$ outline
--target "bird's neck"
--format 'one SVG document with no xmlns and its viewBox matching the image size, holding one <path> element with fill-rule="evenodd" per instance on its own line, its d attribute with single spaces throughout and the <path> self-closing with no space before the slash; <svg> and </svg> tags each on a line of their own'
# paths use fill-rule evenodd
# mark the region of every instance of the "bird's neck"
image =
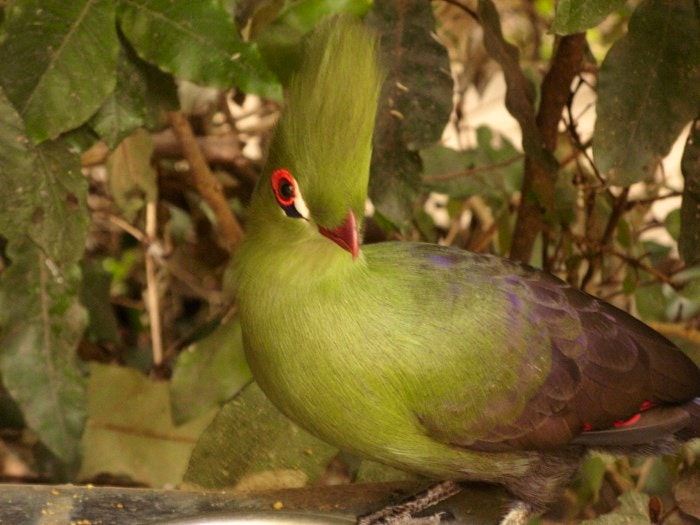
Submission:
<svg viewBox="0 0 700 525">
<path fill-rule="evenodd" d="M 236 257 L 237 288 L 244 287 L 253 282 L 264 282 L 275 285 L 283 286 L 285 290 L 303 289 L 332 280 L 348 279 L 354 274 L 364 271 L 366 264 L 362 251 L 354 260 L 351 254 L 326 238 L 319 235 L 315 238 L 309 238 L 294 241 L 289 238 L 270 238 L 262 234 L 252 233 L 246 237 Z"/>
</svg>

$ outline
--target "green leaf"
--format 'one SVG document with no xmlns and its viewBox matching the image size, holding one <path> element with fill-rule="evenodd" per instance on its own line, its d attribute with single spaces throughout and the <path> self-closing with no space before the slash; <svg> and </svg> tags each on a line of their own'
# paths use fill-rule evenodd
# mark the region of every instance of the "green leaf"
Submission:
<svg viewBox="0 0 700 525">
<path fill-rule="evenodd" d="M 606 469 L 606 463 L 602 457 L 595 454 L 591 454 L 585 460 L 580 467 L 578 476 L 571 489 L 577 494 L 576 503 L 581 507 L 598 501 L 599 493 L 604 480 Z"/>
<path fill-rule="evenodd" d="M 171 396 L 173 416 L 177 423 L 181 423 L 199 415 L 231 398 L 252 379 L 244 353 L 240 321 L 236 318 L 222 324 L 205 338 L 184 349 L 177 359 L 171 382 Z"/>
<path fill-rule="evenodd" d="M 680 0 L 668 3 L 664 0 L 646 0 L 639 5 L 630 20 L 628 34 L 611 48 L 601 66 L 598 83 L 597 114 L 593 144 L 595 160 L 600 170 L 613 184 L 626 186 L 651 176 L 659 160 L 666 155 L 684 126 L 697 115 L 700 96 L 700 31 L 697 2 L 690 0 Z"/>
<path fill-rule="evenodd" d="M 28 142 L 22 119 L 5 95 L 0 87 L 0 172 L 3 182 L 0 186 L 0 230 L 4 236 L 11 236 L 25 231 L 32 204 L 32 184 L 27 181 L 28 174 L 32 174 L 34 168 L 32 159 L 30 155 L 31 147 Z M 18 209 L 26 211 L 18 217 Z"/>
<path fill-rule="evenodd" d="M 687 267 L 700 261 L 700 119 L 696 119 L 691 127 L 682 158 L 681 167 L 684 178 L 684 184 L 680 217 L 680 232 L 678 237 L 679 251 Z"/>
<path fill-rule="evenodd" d="M 523 156 L 505 137 L 499 137 L 500 147 L 493 147 L 493 134 L 490 128 L 480 126 L 477 130 L 477 148 L 464 151 L 458 151 L 438 145 L 420 151 L 424 166 L 424 185 L 430 190 L 445 193 L 454 198 L 463 199 L 473 195 L 479 195 L 486 198 L 492 205 L 499 206 L 508 204 L 513 193 L 520 189 L 523 171 Z"/>
<path fill-rule="evenodd" d="M 559 34 L 570 34 L 582 32 L 597 25 L 601 22 L 611 13 L 625 6 L 627 0 L 558 0 L 556 7 L 555 17 L 551 27 L 551 32 Z"/>
<path fill-rule="evenodd" d="M 641 318 L 647 321 L 667 321 L 665 313 L 668 300 L 663 294 L 662 285 L 658 283 L 654 283 L 646 286 L 637 286 L 635 297 L 637 309 Z"/>
<path fill-rule="evenodd" d="M 119 142 L 139 127 L 154 129 L 160 125 L 164 111 L 174 110 L 178 107 L 177 88 L 171 75 L 166 74 L 150 64 L 141 60 L 130 48 L 122 48 L 117 67 L 117 84 L 113 93 L 108 96 L 91 121 L 92 126 L 111 149 L 115 148 Z"/>
<path fill-rule="evenodd" d="M 84 379 L 75 353 L 86 323 L 85 311 L 77 299 L 80 276 L 79 266 L 73 263 L 60 266 L 46 257 L 43 251 L 25 236 L 10 243 L 8 251 L 11 264 L 0 276 L 0 369 L 5 387 L 21 408 L 28 426 L 37 432 L 42 442 L 58 457 L 67 464 L 75 464 L 79 457 L 79 445 L 84 423 L 85 409 Z"/>
<path fill-rule="evenodd" d="M 378 211 L 397 224 L 404 225 L 412 215 L 412 207 L 421 185 L 420 175 L 421 165 L 417 150 L 438 141 L 447 122 L 452 108 L 452 82 L 447 51 L 433 36 L 435 24 L 430 4 L 422 2 L 408 2 L 402 3 L 376 2 L 366 19 L 379 32 L 383 59 L 387 74 L 382 93 L 374 140 L 374 147 L 369 194 Z"/>
<path fill-rule="evenodd" d="M 153 381 L 134 369 L 97 364 L 91 364 L 88 391 L 88 423 L 82 440 L 85 453 L 79 477 L 89 479 L 104 472 L 128 476 L 132 479 L 156 487 L 162 487 L 167 484 L 179 484 L 185 471 L 189 457 L 197 439 L 213 417 L 213 411 L 183 425 L 174 426 L 169 411 L 170 402 L 167 382 Z"/>
<path fill-rule="evenodd" d="M 141 57 L 178 77 L 200 84 L 226 89 L 235 85 L 245 91 L 276 99 L 281 99 L 281 89 L 277 80 L 263 62 L 256 46 L 243 41 L 229 13 L 217 2 L 212 0 L 196 2 L 174 2 L 170 0 L 123 0 L 120 4 L 119 19 L 120 26 L 126 37 Z"/>
<path fill-rule="evenodd" d="M 23 2 L 16 2 L 7 10 L 4 31 L 5 37 L 0 46 L 0 82 L 9 98 L 25 120 L 28 135 L 36 142 L 55 138 L 64 131 L 77 127 L 88 119 L 99 107 L 105 98 L 114 88 L 116 80 L 115 73 L 119 44 L 116 31 L 114 2 L 109 0 L 27 0 Z"/>
<path fill-rule="evenodd" d="M 105 270 L 101 260 L 85 259 L 81 263 L 81 267 L 83 278 L 80 290 L 80 298 L 81 302 L 87 310 L 89 317 L 89 324 L 86 331 L 86 336 L 89 340 L 99 344 L 117 345 L 120 341 L 119 326 L 111 301 L 111 293 L 112 275 Z"/>
<path fill-rule="evenodd" d="M 81 258 L 85 249 L 85 242 L 89 227 L 89 218 L 86 204 L 88 184 L 82 173 L 78 155 L 68 149 L 68 145 L 60 139 L 56 141 L 46 141 L 35 149 L 35 171 L 33 177 L 34 181 L 31 189 L 32 199 L 31 224 L 28 225 L 28 235 L 56 262 L 74 262 Z M 25 173 L 23 187 L 30 183 Z M 29 209 L 23 208 L 16 211 L 25 214 Z"/>
<path fill-rule="evenodd" d="M 270 23 L 266 25 L 254 36 L 254 40 L 267 64 L 282 82 L 286 85 L 291 75 L 298 67 L 300 61 L 301 41 L 303 36 L 313 29 L 320 20 L 327 16 L 337 13 L 349 13 L 359 16 L 365 15 L 372 2 L 368 0 L 302 0 L 286 5 Z"/>
<path fill-rule="evenodd" d="M 680 233 L 680 229 L 681 213 L 679 208 L 675 208 L 669 212 L 664 220 L 664 225 L 669 234 L 672 238 L 678 240 Z"/>
<path fill-rule="evenodd" d="M 265 396 L 255 382 L 251 383 L 232 401 L 225 405 L 199 440 L 192 454 L 185 481 L 208 489 L 228 487 L 271 473 L 291 479 L 298 485 L 314 481 L 323 473 L 327 464 L 337 453 L 336 449 L 303 431 L 278 411 Z"/>
<path fill-rule="evenodd" d="M 27 141 L 20 117 L 11 106 L 0 89 L 0 172 L 4 181 L 0 188 L 0 233 L 9 240 L 21 238 L 28 234 L 55 264 L 75 262 L 82 256 L 89 223 L 86 205 L 87 182 L 81 173 L 78 155 L 68 150 L 67 144 L 60 140 L 47 142 L 35 147 Z"/>
</svg>

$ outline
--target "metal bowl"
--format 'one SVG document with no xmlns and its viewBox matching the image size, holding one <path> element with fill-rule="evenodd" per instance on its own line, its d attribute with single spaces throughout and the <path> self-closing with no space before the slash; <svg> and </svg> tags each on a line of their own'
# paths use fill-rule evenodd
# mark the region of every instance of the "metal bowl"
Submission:
<svg viewBox="0 0 700 525">
<path fill-rule="evenodd" d="M 357 523 L 355 518 L 348 516 L 302 512 L 280 511 L 251 511 L 247 512 L 231 512 L 223 514 L 209 514 L 200 516 L 177 518 L 161 522 L 158 525 L 233 525 L 237 524 L 256 525 L 276 525 L 284 524 L 307 525 L 345 525 Z"/>
</svg>

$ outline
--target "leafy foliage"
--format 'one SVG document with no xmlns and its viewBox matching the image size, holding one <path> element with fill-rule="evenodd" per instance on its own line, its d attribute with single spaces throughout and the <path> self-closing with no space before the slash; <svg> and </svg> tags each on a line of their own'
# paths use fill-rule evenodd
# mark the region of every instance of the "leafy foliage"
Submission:
<svg viewBox="0 0 700 525">
<path fill-rule="evenodd" d="M 369 19 L 381 36 L 381 47 L 387 75 L 381 97 L 383 108 L 377 117 L 369 196 L 377 205 L 377 211 L 401 226 L 413 215 L 412 205 L 420 188 L 420 174 L 421 168 L 418 150 L 438 141 L 451 109 L 451 82 L 447 57 L 444 48 L 424 29 L 434 24 L 430 5 L 423 3 L 405 3 L 379 2 L 370 14 Z"/>
<path fill-rule="evenodd" d="M 3 89 L 25 121 L 28 136 L 36 142 L 56 138 L 64 131 L 77 127 L 94 113 L 108 94 L 114 90 L 116 79 L 116 69 L 119 46 L 115 23 L 115 6 L 113 2 L 85 0 L 73 2 L 54 0 L 16 3 L 7 11 L 4 29 L 6 35 L 0 47 L 0 56 L 5 57 L 0 68 Z"/>
<path fill-rule="evenodd" d="M 628 34 L 613 46 L 603 62 L 599 76 L 597 112 L 594 151 L 599 170 L 609 177 L 610 182 L 625 186 L 652 175 L 659 159 L 667 154 L 684 126 L 697 115 L 700 92 L 700 33 L 697 25 L 698 7 L 696 1 L 677 1 L 670 5 L 660 2 L 643 2 L 631 18 Z"/>
<path fill-rule="evenodd" d="M 565 34 L 570 34 L 584 31 L 593 27 L 604 21 L 607 16 L 613 11 L 621 9 L 625 4 L 625 0 L 560 0 L 556 6 L 556 14 L 552 24 L 551 30 L 556 33 Z"/>
<path fill-rule="evenodd" d="M 307 435 L 278 413 L 250 381 L 238 325 L 222 283 L 234 240 L 225 238 L 224 219 L 245 224 L 245 208 L 262 161 L 256 147 L 265 143 L 282 99 L 282 88 L 297 66 L 300 40 L 326 15 L 345 11 L 364 17 L 380 34 L 387 77 L 377 123 L 370 192 L 375 210 L 366 242 L 399 237 L 428 239 L 480 251 L 509 253 L 517 221 L 529 212 L 523 204 L 536 165 L 550 177 L 551 201 L 534 196 L 546 219 L 532 232 L 532 262 L 653 322 L 700 363 L 700 168 L 698 150 L 700 67 L 700 14 L 693 0 L 641 0 L 630 15 L 625 1 L 566 0 L 522 4 L 479 0 L 474 10 L 439 1 L 433 3 L 354 0 L 302 0 L 294 2 L 240 2 L 230 14 L 223 1 L 177 2 L 162 0 L 17 0 L 0 5 L 0 392 L 15 406 L 0 411 L 1 428 L 16 428 L 19 412 L 25 428 L 13 447 L 34 436 L 50 451 L 50 462 L 38 458 L 30 465 L 39 475 L 61 477 L 49 464 L 60 463 L 70 479 L 89 479 L 106 472 L 156 486 L 185 480 L 208 487 L 265 481 L 264 472 L 286 473 L 290 485 L 322 479 L 337 451 Z M 642 466 L 594 457 L 584 466 L 570 513 L 610 510 L 610 478 L 638 483 Z M 647 465 L 646 486 L 697 517 L 697 472 L 674 458 Z M 479 121 L 479 98 L 484 106 L 501 78 L 504 89 L 497 97 L 509 111 L 518 133 L 508 135 L 497 121 Z M 592 521 L 619 523 L 648 519 L 648 497 L 623 491 L 619 513 Z M 541 71 L 557 71 L 571 55 L 559 50 L 573 42 L 587 44 L 592 54 L 575 65 L 574 83 L 549 75 L 547 90 Z M 191 141 L 169 130 L 173 114 L 193 92 Z M 397 472 L 345 459 L 356 480 L 397 478 Z M 658 203 L 680 195 L 682 204 L 662 221 L 649 212 Z M 681 156 L 659 164 L 690 123 Z M 539 111 L 554 98 L 564 107 L 550 123 Z M 210 199 L 212 193 L 226 200 L 234 214 L 226 217 Z M 682 191 L 665 177 L 681 165 L 684 182 Z M 585 122 L 595 104 L 596 128 Z M 687 455 L 698 457 L 697 447 L 688 446 Z M 442 205 L 430 210 L 436 192 Z M 157 345 L 165 359 L 150 356 Z M 215 409 L 234 397 L 214 418 Z M 555 148 L 542 147 L 552 137 Z"/>
</svg>

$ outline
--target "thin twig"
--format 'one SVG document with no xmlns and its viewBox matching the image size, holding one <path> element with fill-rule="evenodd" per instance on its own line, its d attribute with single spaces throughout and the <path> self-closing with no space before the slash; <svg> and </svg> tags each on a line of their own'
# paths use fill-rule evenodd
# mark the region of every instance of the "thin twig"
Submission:
<svg viewBox="0 0 700 525">
<path fill-rule="evenodd" d="M 437 175 L 424 177 L 424 182 L 440 182 L 473 175 L 485 172 L 487 172 L 506 167 L 524 158 L 524 155 L 521 154 L 497 163 L 485 166 L 480 166 L 453 173 L 441 175 Z"/>
<path fill-rule="evenodd" d="M 243 237 L 243 231 L 236 218 L 228 206 L 220 184 L 212 174 L 199 147 L 187 117 L 180 111 L 170 112 L 170 123 L 182 146 L 184 155 L 190 166 L 195 186 L 202 197 L 210 206 L 216 218 L 225 246 L 229 251 L 233 251 Z"/>
<path fill-rule="evenodd" d="M 464 5 L 456 0 L 442 0 L 446 3 L 457 7 L 466 13 L 476 21 L 479 22 L 478 14 L 474 10 L 469 7 Z"/>
<path fill-rule="evenodd" d="M 152 348 L 154 365 L 157 367 L 161 365 L 163 361 L 163 350 L 159 295 L 158 290 L 155 255 L 152 252 L 152 248 L 157 241 L 156 237 L 157 233 L 157 224 L 156 201 L 148 201 L 146 207 L 146 235 L 148 239 L 148 248 L 145 255 L 145 260 L 147 287 L 147 296 L 146 305 L 149 317 Z"/>
<path fill-rule="evenodd" d="M 148 239 L 146 235 L 138 229 L 133 226 L 123 219 L 115 215 L 111 214 L 106 214 L 108 221 L 112 223 L 123 230 L 129 234 L 142 244 L 148 244 Z"/>
</svg>

